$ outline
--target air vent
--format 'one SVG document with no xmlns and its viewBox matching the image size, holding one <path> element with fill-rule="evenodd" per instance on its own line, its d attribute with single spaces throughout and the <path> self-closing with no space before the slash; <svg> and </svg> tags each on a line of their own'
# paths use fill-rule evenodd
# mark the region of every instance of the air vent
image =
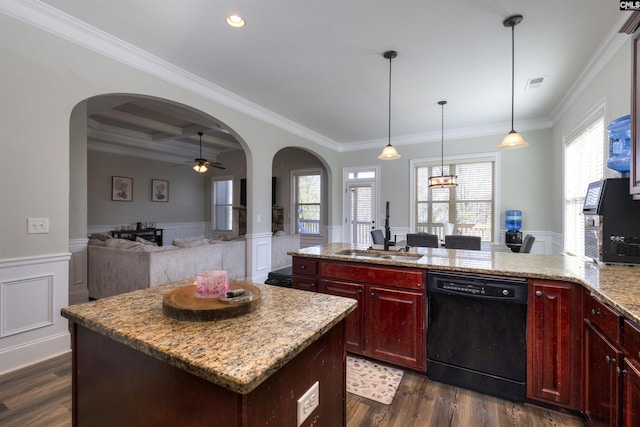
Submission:
<svg viewBox="0 0 640 427">
<path fill-rule="evenodd" d="M 537 78 L 531 78 L 527 81 L 526 90 L 530 89 L 534 89 L 539 87 L 543 84 L 544 77 L 539 77 Z"/>
</svg>

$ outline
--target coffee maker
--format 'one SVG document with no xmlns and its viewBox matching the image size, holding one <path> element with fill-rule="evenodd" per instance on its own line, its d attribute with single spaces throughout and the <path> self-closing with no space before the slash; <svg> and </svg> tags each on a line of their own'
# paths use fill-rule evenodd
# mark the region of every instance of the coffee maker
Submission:
<svg viewBox="0 0 640 427">
<path fill-rule="evenodd" d="M 606 179 L 589 184 L 583 207 L 585 240 L 585 256 L 599 262 L 610 264 L 640 264 L 640 201 L 634 201 L 629 193 L 629 177 Z"/>
</svg>

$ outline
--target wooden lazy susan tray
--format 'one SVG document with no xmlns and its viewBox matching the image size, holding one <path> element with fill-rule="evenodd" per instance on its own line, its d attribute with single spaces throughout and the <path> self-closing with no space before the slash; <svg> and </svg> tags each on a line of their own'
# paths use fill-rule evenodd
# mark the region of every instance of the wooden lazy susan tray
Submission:
<svg viewBox="0 0 640 427">
<path fill-rule="evenodd" d="M 185 286 L 171 291 L 164 295 L 163 300 L 163 313 L 167 316 L 178 320 L 189 321 L 208 321 L 225 319 L 242 315 L 255 311 L 259 306 L 261 302 L 261 292 L 259 288 L 249 283 L 243 282 L 231 282 L 228 287 L 232 290 L 239 289 L 243 289 L 251 293 L 251 298 L 243 301 L 223 300 L 216 298 L 199 298 L 195 297 L 196 285 Z"/>
</svg>

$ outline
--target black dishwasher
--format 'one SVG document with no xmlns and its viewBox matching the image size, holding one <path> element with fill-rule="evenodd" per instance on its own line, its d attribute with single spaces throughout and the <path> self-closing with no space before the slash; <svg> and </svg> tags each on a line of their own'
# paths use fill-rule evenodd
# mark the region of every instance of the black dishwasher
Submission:
<svg viewBox="0 0 640 427">
<path fill-rule="evenodd" d="M 526 396 L 526 348 L 527 286 L 525 279 L 466 274 L 443 273 L 428 274 L 427 376 L 431 379 L 518 402 L 524 401 Z"/>
</svg>

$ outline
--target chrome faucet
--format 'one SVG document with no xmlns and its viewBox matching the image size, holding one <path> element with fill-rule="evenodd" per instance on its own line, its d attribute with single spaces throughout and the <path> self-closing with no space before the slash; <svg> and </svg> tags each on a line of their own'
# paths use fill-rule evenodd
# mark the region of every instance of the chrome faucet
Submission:
<svg viewBox="0 0 640 427">
<path fill-rule="evenodd" d="M 386 211 L 385 224 L 384 245 L 384 250 L 387 251 L 389 250 L 389 244 L 391 236 L 390 231 L 389 221 L 389 217 L 390 205 L 388 200 L 386 203 Z"/>
</svg>

